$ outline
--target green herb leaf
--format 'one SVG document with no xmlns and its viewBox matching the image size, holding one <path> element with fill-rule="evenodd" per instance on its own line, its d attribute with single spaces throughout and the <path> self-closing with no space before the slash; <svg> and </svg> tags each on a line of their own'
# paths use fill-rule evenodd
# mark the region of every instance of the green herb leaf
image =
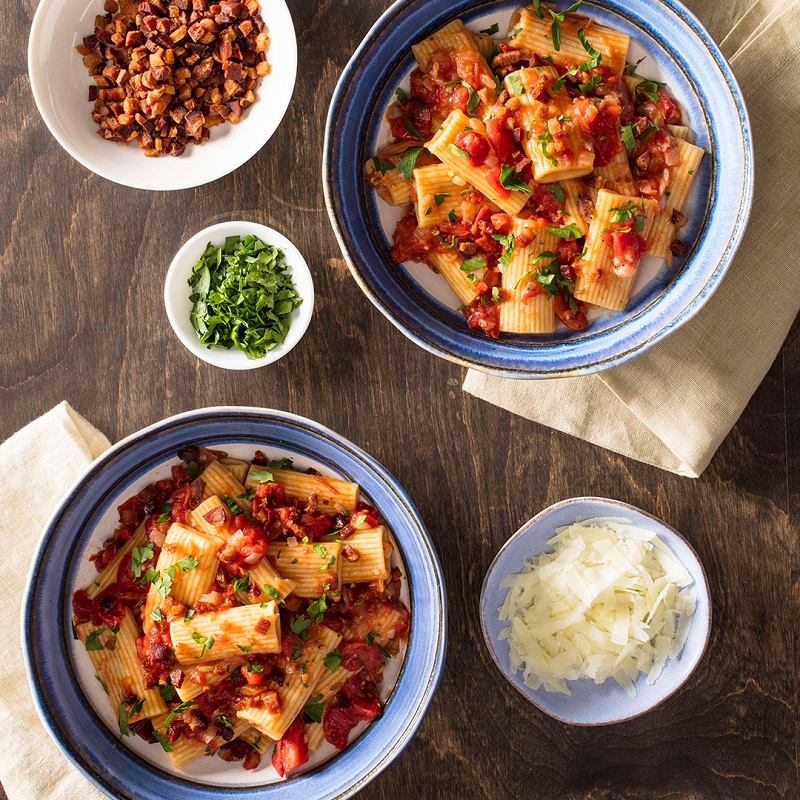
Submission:
<svg viewBox="0 0 800 800">
<path fill-rule="evenodd" d="M 531 194 L 531 190 L 523 177 L 517 177 L 514 172 L 514 168 L 503 163 L 500 171 L 499 180 L 500 184 L 505 188 L 509 190 L 522 192 L 526 194 Z"/>
<path fill-rule="evenodd" d="M 549 143 L 553 142 L 553 138 L 549 130 L 547 130 L 537 135 L 537 141 L 540 145 L 541 151 L 552 167 L 558 167 L 558 159 L 550 155 L 548 148 Z"/>
<path fill-rule="evenodd" d="M 121 736 L 128 736 L 129 734 L 128 713 L 124 702 L 119 705 L 119 728 Z"/>
<path fill-rule="evenodd" d="M 633 123 L 621 127 L 620 130 L 621 139 L 627 150 L 633 150 L 636 144 L 635 127 Z"/>
<path fill-rule="evenodd" d="M 198 704 L 195 701 L 189 700 L 181 703 L 171 711 L 165 719 L 162 727 L 166 730 L 177 715 Z"/>
<path fill-rule="evenodd" d="M 255 673 L 259 673 L 264 674 L 265 670 L 264 666 L 256 662 L 248 662 L 245 667 L 248 672 Z"/>
<path fill-rule="evenodd" d="M 455 210 L 451 210 L 448 214 L 448 219 L 450 223 L 456 223 L 457 219 L 457 216 Z"/>
<path fill-rule="evenodd" d="M 468 90 L 468 101 L 466 105 L 467 112 L 472 112 L 480 103 L 480 98 L 470 84 L 463 80 L 454 80 L 452 81 L 448 81 L 444 84 L 447 85 L 460 84 Z"/>
<path fill-rule="evenodd" d="M 157 730 L 153 729 L 152 734 L 157 740 L 160 744 L 163 750 L 167 753 L 173 752 L 173 748 L 164 735 Z"/>
<path fill-rule="evenodd" d="M 583 28 L 578 28 L 576 34 L 583 47 L 591 57 L 590 61 L 585 62 L 580 65 L 580 71 L 597 67 L 602 59 L 602 56 L 600 52 L 593 48 L 586 38 Z"/>
<path fill-rule="evenodd" d="M 274 481 L 274 476 L 272 472 L 263 468 L 251 468 L 248 473 L 248 479 L 261 483 Z"/>
<path fill-rule="evenodd" d="M 307 702 L 304 708 L 305 714 L 314 722 L 321 723 L 324 711 L 323 694 L 317 694 Z"/>
<path fill-rule="evenodd" d="M 250 580 L 248 574 L 235 579 L 233 586 L 234 593 L 245 592 L 249 589 L 250 585 Z"/>
<path fill-rule="evenodd" d="M 485 260 L 478 256 L 475 256 L 463 261 L 460 268 L 461 271 L 469 272 L 475 270 L 484 269 L 487 265 Z"/>
<path fill-rule="evenodd" d="M 512 95 L 519 96 L 525 94 L 526 90 L 521 81 L 519 75 L 512 73 L 507 77 L 507 81 L 511 89 Z"/>
<path fill-rule="evenodd" d="M 159 622 L 163 620 L 163 613 L 160 607 L 157 607 L 152 610 L 150 614 L 150 618 L 155 621 Z"/>
<path fill-rule="evenodd" d="M 307 629 L 312 625 L 312 618 L 302 615 L 292 615 L 290 618 L 290 628 L 297 636 L 301 636 L 303 638 L 308 638 Z"/>
<path fill-rule="evenodd" d="M 573 238 L 577 239 L 581 237 L 581 233 L 574 222 L 558 228 L 546 226 L 546 231 L 560 238 L 566 239 Z"/>
<path fill-rule="evenodd" d="M 292 280 L 289 267 L 285 264 L 283 250 L 266 244 L 256 236 L 249 235 L 244 237 L 228 237 L 222 249 L 209 243 L 203 255 L 194 267 L 189 282 L 192 291 L 190 320 L 202 343 L 211 348 L 238 349 L 251 359 L 258 359 L 284 341 L 291 323 L 290 315 L 302 302 Z"/>
<path fill-rule="evenodd" d="M 225 715 L 219 715 L 216 720 L 226 727 L 232 729 L 234 727 L 229 718 Z"/>
<path fill-rule="evenodd" d="M 186 613 L 184 618 L 184 622 L 187 623 L 193 618 L 196 612 L 192 609 L 188 609 Z"/>
<path fill-rule="evenodd" d="M 149 543 L 144 547 L 134 547 L 131 552 L 132 566 L 132 570 L 135 577 L 138 578 L 141 576 L 143 564 L 154 557 L 154 547 L 153 543 Z"/>
<path fill-rule="evenodd" d="M 579 0 L 563 12 L 557 13 L 547 6 L 544 6 L 553 18 L 551 29 L 552 40 L 555 51 L 560 51 L 561 41 L 561 25 L 564 21 L 566 14 L 575 12 L 582 4 L 583 0 Z"/>
<path fill-rule="evenodd" d="M 403 112 L 403 123 L 406 130 L 413 136 L 417 139 L 421 141 L 425 141 L 424 137 L 423 137 L 411 122 L 408 116 Z"/>
<path fill-rule="evenodd" d="M 436 206 L 440 206 L 445 200 L 447 198 L 450 196 L 449 193 L 434 193 L 434 201 Z"/>
<path fill-rule="evenodd" d="M 506 267 L 509 263 L 514 249 L 514 235 L 512 234 L 505 235 L 497 233 L 491 234 L 492 238 L 501 243 L 505 249 L 498 263 Z"/>
<path fill-rule="evenodd" d="M 641 81 L 635 88 L 634 93 L 635 98 L 640 102 L 644 102 L 643 98 L 649 99 L 656 104 L 660 98 L 658 92 L 659 87 L 665 87 L 666 83 L 659 82 L 651 79 Z"/>
<path fill-rule="evenodd" d="M 340 665 L 342 660 L 341 654 L 338 648 L 332 651 L 327 655 L 325 657 L 323 661 L 324 665 L 328 668 L 330 672 L 336 672 Z"/>
<path fill-rule="evenodd" d="M 424 148 L 420 146 L 412 146 L 404 152 L 403 156 L 398 162 L 397 167 L 397 171 L 407 180 L 412 177 L 413 171 L 418 155 Z"/>
<path fill-rule="evenodd" d="M 185 573 L 192 569 L 196 568 L 198 566 L 198 562 L 196 558 L 192 556 L 187 556 L 176 563 L 174 566 L 178 569 Z"/>
<path fill-rule="evenodd" d="M 635 75 L 638 67 L 641 63 L 645 60 L 646 56 L 644 56 L 634 63 L 627 63 L 624 69 L 625 74 L 631 75 Z"/>
<path fill-rule="evenodd" d="M 192 639 L 198 644 L 202 645 L 201 654 L 195 658 L 198 660 L 203 657 L 205 653 L 213 648 L 215 641 L 213 637 L 207 637 L 195 631 L 192 635 Z"/>
<path fill-rule="evenodd" d="M 170 684 L 166 684 L 159 687 L 160 693 L 164 702 L 168 703 L 173 700 L 177 693 L 174 687 Z"/>
<path fill-rule="evenodd" d="M 281 603 L 285 601 L 283 597 L 275 588 L 267 584 L 263 584 L 263 589 L 264 593 L 274 598 L 277 602 Z"/>
<path fill-rule="evenodd" d="M 293 459 L 289 457 L 286 457 L 279 460 L 272 460 L 268 462 L 267 466 L 271 469 L 282 469 L 284 470 L 293 468 Z"/>
<path fill-rule="evenodd" d="M 554 183 L 546 184 L 547 188 L 553 193 L 559 203 L 565 203 L 565 198 L 564 193 L 562 188 L 558 182 Z"/>
<path fill-rule="evenodd" d="M 487 34 L 491 36 L 499 32 L 499 27 L 498 23 L 493 23 L 489 28 L 480 30 L 481 33 Z"/>
<path fill-rule="evenodd" d="M 252 645 L 245 646 L 239 645 L 237 645 L 238 649 L 243 653 L 248 653 L 251 649 Z"/>
<path fill-rule="evenodd" d="M 161 512 L 159 516 L 156 520 L 156 523 L 159 524 L 165 523 L 170 521 L 170 516 L 173 503 L 162 503 L 160 509 Z"/>
<path fill-rule="evenodd" d="M 379 637 L 379 634 L 378 634 L 374 632 L 369 632 L 366 638 L 366 642 L 367 646 L 372 646 L 372 643 L 373 645 L 375 639 Z"/>
<path fill-rule="evenodd" d="M 105 649 L 99 638 L 102 633 L 107 628 L 103 627 L 92 632 L 86 637 L 85 644 L 85 649 L 88 651 L 99 651 Z"/>
<path fill-rule="evenodd" d="M 317 620 L 322 620 L 324 614 L 328 607 L 326 595 L 323 594 L 309 605 L 307 612 L 309 616 Z"/>
<path fill-rule="evenodd" d="M 402 102 L 407 99 L 408 95 L 406 93 L 402 88 L 398 87 L 395 92 L 396 96 L 398 102 Z"/>
<path fill-rule="evenodd" d="M 320 544 L 316 544 L 312 546 L 312 550 L 321 558 L 327 558 L 328 554 L 328 548 Z"/>
<path fill-rule="evenodd" d="M 466 151 L 458 147 L 452 143 L 447 143 L 447 149 L 456 154 L 464 158 L 469 159 L 471 155 Z"/>
</svg>

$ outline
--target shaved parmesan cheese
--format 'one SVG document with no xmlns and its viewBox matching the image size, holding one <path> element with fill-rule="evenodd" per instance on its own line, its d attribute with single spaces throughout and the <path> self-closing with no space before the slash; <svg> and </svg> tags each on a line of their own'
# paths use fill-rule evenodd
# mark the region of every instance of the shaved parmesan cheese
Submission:
<svg viewBox="0 0 800 800">
<path fill-rule="evenodd" d="M 522 672 L 526 686 L 570 694 L 567 681 L 587 677 L 599 684 L 613 677 L 629 694 L 636 695 L 635 680 L 643 673 L 649 686 L 656 681 L 670 658 L 678 657 L 687 639 L 696 602 L 691 575 L 654 533 L 617 519 L 595 518 L 559 528 L 548 544 L 555 548 L 531 560 L 519 574 L 509 576 L 500 584 L 509 590 L 498 616 L 510 623 L 499 635 L 509 641 L 511 673 Z"/>
</svg>

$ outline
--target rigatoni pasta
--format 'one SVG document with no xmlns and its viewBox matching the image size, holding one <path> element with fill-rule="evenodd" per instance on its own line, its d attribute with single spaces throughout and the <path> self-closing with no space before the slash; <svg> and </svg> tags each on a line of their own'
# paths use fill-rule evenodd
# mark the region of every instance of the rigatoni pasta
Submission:
<svg viewBox="0 0 800 800">
<path fill-rule="evenodd" d="M 690 183 L 704 152 L 686 148 L 693 137 L 680 108 L 664 83 L 636 74 L 637 64 L 626 64 L 629 36 L 577 13 L 580 2 L 563 11 L 550 3 L 533 3 L 512 13 L 505 39 L 495 38 L 499 25 L 477 32 L 456 18 L 412 48 L 418 65 L 385 114 L 389 135 L 379 154 L 390 148 L 405 148 L 402 166 L 378 161 L 384 173 L 379 184 L 369 179 L 385 199 L 387 183 L 414 175 L 414 182 L 396 202 L 406 207 L 394 231 L 391 256 L 396 263 L 421 262 L 442 276 L 454 294 L 468 326 L 489 336 L 554 333 L 560 323 L 577 331 L 587 327 L 593 306 L 622 310 L 630 297 L 642 257 L 666 258 L 668 265 L 689 250 L 675 235 L 687 221 L 681 209 Z M 659 211 L 646 239 L 635 227 L 626 238 L 614 233 L 608 238 L 616 273 L 593 268 L 600 244 L 587 240 L 601 189 L 645 203 L 648 221 L 655 202 Z M 542 222 L 559 240 L 546 264 L 522 264 L 522 244 L 513 245 L 518 222 Z M 517 283 L 532 270 L 546 279 L 541 295 L 526 276 L 524 306 Z M 488 88 L 487 69 L 497 85 L 493 93 Z"/>
<path fill-rule="evenodd" d="M 402 658 L 410 613 L 398 599 L 402 579 L 391 559 L 394 544 L 376 509 L 361 500 L 359 485 L 337 477 L 295 470 L 289 457 L 270 462 L 259 450 L 249 462 L 218 450 L 188 446 L 179 452 L 186 465 L 172 468 L 172 478 L 155 481 L 119 506 L 120 524 L 93 559 L 99 579 L 73 595 L 76 646 L 86 651 L 117 718 L 121 737 L 137 735 L 159 743 L 177 769 L 189 769 L 198 756 L 219 754 L 227 761 L 243 761 L 247 770 L 256 767 L 264 753 L 272 751 L 272 767 L 280 777 L 300 767 L 325 738 L 341 750 L 357 724 L 381 713 L 380 688 L 387 659 Z"/>
</svg>

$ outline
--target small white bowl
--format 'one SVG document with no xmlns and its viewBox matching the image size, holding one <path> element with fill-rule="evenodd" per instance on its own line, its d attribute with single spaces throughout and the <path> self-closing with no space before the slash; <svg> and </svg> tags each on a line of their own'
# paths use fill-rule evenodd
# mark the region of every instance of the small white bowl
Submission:
<svg viewBox="0 0 800 800">
<path fill-rule="evenodd" d="M 676 693 L 686 682 L 701 660 L 709 642 L 711 622 L 711 597 L 704 569 L 695 551 L 680 533 L 663 521 L 627 503 L 599 497 L 577 497 L 558 502 L 545 509 L 523 525 L 501 548 L 487 572 L 481 592 L 480 607 L 482 632 L 492 658 L 503 675 L 527 700 L 549 715 L 565 723 L 582 726 L 604 725 L 623 722 L 649 712 Z M 691 575 L 697 603 L 687 640 L 680 654 L 669 661 L 654 685 L 648 685 L 641 675 L 635 682 L 637 693 L 631 697 L 612 678 L 598 685 L 586 678 L 569 682 L 570 695 L 549 692 L 542 687 L 535 690 L 524 684 L 522 671 L 511 673 L 508 640 L 499 636 L 508 623 L 498 619 L 498 612 L 509 590 L 502 586 L 503 579 L 520 571 L 528 560 L 551 548 L 547 543 L 560 526 L 597 517 L 614 517 L 654 532 Z"/>
<path fill-rule="evenodd" d="M 310 322 L 314 304 L 314 288 L 311 273 L 302 255 L 291 241 L 270 227 L 248 221 L 233 221 L 215 224 L 200 231 L 189 239 L 175 255 L 167 273 L 164 294 L 167 316 L 174 331 L 183 344 L 197 357 L 214 366 L 232 370 L 248 370 L 272 364 L 291 351 L 303 336 Z M 193 267 L 197 264 L 209 242 L 222 247 L 227 236 L 255 235 L 265 243 L 282 249 L 295 287 L 303 301 L 290 315 L 290 327 L 284 342 L 259 359 L 250 359 L 236 348 L 208 347 L 202 343 L 190 320 L 192 290 L 188 283 Z"/>
<path fill-rule="evenodd" d="M 52 134 L 67 152 L 88 169 L 112 181 L 135 188 L 158 191 L 190 188 L 218 179 L 238 168 L 258 152 L 276 130 L 290 102 L 295 83 L 297 60 L 296 38 L 291 16 L 284 0 L 260 0 L 260 10 L 270 37 L 267 58 L 273 70 L 259 82 L 256 102 L 245 112 L 239 125 L 225 124 L 212 129 L 209 141 L 201 145 L 190 145 L 180 157 L 147 158 L 135 143 L 126 146 L 100 138 L 91 116 L 92 104 L 87 100 L 89 87 L 94 83 L 75 48 L 94 30 L 94 16 L 103 13 L 103 0 L 41 0 L 34 17 L 29 38 L 28 63 L 31 86 L 38 109 Z"/>
</svg>

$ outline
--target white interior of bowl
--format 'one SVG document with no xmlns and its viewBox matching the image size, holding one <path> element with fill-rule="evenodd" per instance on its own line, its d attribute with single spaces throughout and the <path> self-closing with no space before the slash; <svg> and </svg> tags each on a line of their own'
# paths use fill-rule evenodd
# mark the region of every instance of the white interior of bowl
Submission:
<svg viewBox="0 0 800 800">
<path fill-rule="evenodd" d="M 223 124 L 211 129 L 210 140 L 202 145 L 190 145 L 181 157 L 147 158 L 136 144 L 126 146 L 100 138 L 91 116 L 92 104 L 88 100 L 88 89 L 94 83 L 75 48 L 87 36 L 93 33 L 95 16 L 103 13 L 103 0 L 41 0 L 31 29 L 28 58 L 31 84 L 37 105 L 48 127 L 59 142 L 71 155 L 88 169 L 108 179 L 131 187 L 152 190 L 175 190 L 200 185 L 228 174 L 252 157 L 272 135 L 287 109 L 294 87 L 297 59 L 295 34 L 290 14 L 283 0 L 260 0 L 261 10 L 270 39 L 267 57 L 272 69 L 259 83 L 256 103 L 245 111 L 239 125 Z"/>
<path fill-rule="evenodd" d="M 122 737 L 123 744 L 149 763 L 170 774 L 208 785 L 227 787 L 254 787 L 282 781 L 271 764 L 271 750 L 262 756 L 261 765 L 251 772 L 243 769 L 240 762 L 228 763 L 217 757 L 201 757 L 181 770 L 175 768 L 167 755 L 158 744 L 150 744 L 136 736 Z M 80 565 L 69 588 L 69 593 L 89 585 L 96 579 L 97 573 L 88 557 L 99 549 L 118 523 L 116 506 L 149 483 L 170 476 L 170 466 L 180 462 L 177 456 L 140 476 L 115 497 L 99 520 L 91 537 L 91 543 L 80 556 Z M 85 695 L 97 715 L 115 736 L 119 736 L 119 721 L 95 675 L 94 669 L 82 643 L 73 639 L 70 643 L 73 667 Z M 386 703 L 399 677 L 405 653 L 405 646 L 397 657 L 387 660 L 383 681 L 380 687 L 381 702 Z M 294 467 L 302 471 L 312 466 L 324 475 L 332 473 L 328 466 L 286 450 L 270 447 L 264 449 L 269 459 L 294 458 Z M 337 754 L 338 750 L 324 740 L 319 749 L 311 754 L 308 762 L 293 773 L 291 777 L 308 772 Z M 392 566 L 400 569 L 402 586 L 400 599 L 409 608 L 409 595 L 406 570 L 396 543 L 392 538 L 394 546 L 391 558 Z M 214 447 L 226 451 L 230 456 L 250 460 L 255 451 L 252 444 L 223 444 Z M 350 742 L 368 727 L 369 723 L 361 722 L 351 735 Z M 361 500 L 370 503 L 369 497 L 362 493 Z"/>
</svg>

